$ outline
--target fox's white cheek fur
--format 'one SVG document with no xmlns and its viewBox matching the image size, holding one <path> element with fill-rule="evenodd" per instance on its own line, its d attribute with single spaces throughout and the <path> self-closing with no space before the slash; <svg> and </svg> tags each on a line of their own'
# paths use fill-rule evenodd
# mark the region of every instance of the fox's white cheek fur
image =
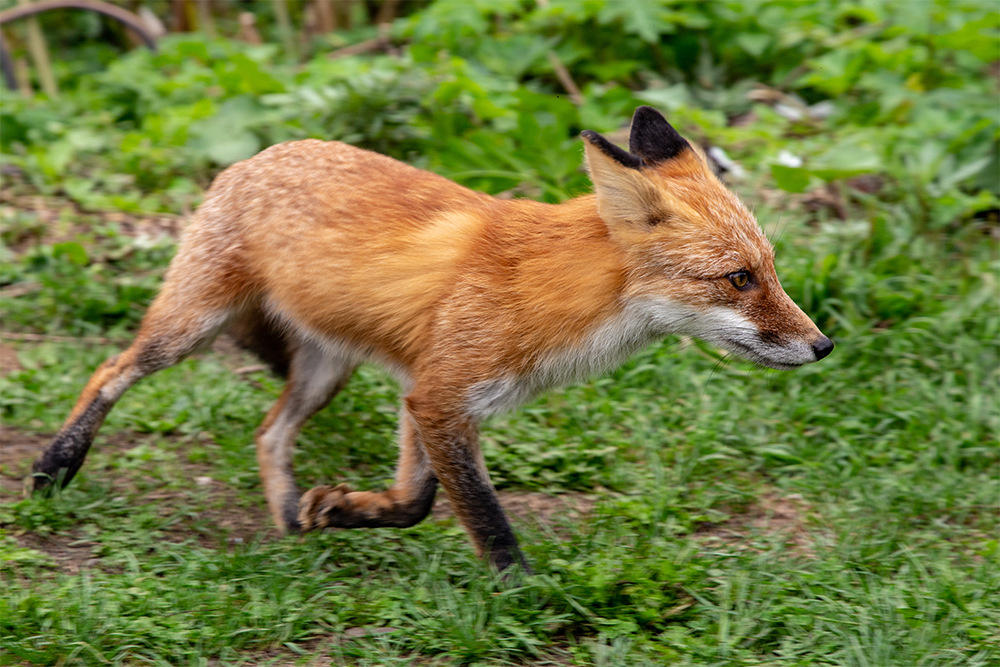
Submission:
<svg viewBox="0 0 1000 667">
<path fill-rule="evenodd" d="M 783 344 L 768 343 L 761 340 L 760 331 L 756 324 L 733 309 L 722 306 L 716 306 L 705 309 L 694 309 L 667 299 L 654 299 L 651 308 L 660 312 L 662 320 L 677 322 L 678 326 L 667 333 L 688 335 L 704 340 L 754 362 L 776 369 L 785 370 L 816 361 L 816 356 L 810 345 L 804 340 L 795 339 Z M 682 318 L 680 309 L 686 309 L 690 315 Z"/>
</svg>

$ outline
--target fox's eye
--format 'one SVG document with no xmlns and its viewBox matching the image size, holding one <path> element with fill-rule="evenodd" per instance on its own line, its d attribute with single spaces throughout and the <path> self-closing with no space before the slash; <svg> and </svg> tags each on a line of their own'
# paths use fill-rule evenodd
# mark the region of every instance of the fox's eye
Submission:
<svg viewBox="0 0 1000 667">
<path fill-rule="evenodd" d="M 741 290 L 746 289 L 750 283 L 750 274 L 745 271 L 739 271 L 728 275 L 727 277 L 734 287 Z"/>
</svg>

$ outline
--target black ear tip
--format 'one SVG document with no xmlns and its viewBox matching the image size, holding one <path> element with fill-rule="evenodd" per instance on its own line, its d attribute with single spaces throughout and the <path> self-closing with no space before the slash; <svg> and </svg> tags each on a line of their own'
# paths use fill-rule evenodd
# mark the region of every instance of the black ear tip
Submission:
<svg viewBox="0 0 1000 667">
<path fill-rule="evenodd" d="M 642 157 L 647 163 L 652 164 L 671 159 L 675 157 L 690 147 L 688 143 L 669 123 L 660 112 L 649 106 L 644 105 L 637 108 L 633 117 L 629 143 L 631 152 Z"/>
<path fill-rule="evenodd" d="M 655 118 L 666 120 L 664 116 L 659 111 L 652 107 L 647 105 L 643 105 L 636 108 L 633 117 L 633 123 L 636 119 L 651 120 Z"/>
<path fill-rule="evenodd" d="M 644 105 L 636 108 L 632 120 L 632 130 L 647 131 L 653 133 L 676 133 L 663 114 L 653 107 Z"/>
<path fill-rule="evenodd" d="M 612 143 L 599 133 L 589 130 L 584 130 L 580 135 L 587 143 L 625 167 L 636 169 L 642 168 L 643 163 L 641 158 L 626 151 Z"/>
</svg>

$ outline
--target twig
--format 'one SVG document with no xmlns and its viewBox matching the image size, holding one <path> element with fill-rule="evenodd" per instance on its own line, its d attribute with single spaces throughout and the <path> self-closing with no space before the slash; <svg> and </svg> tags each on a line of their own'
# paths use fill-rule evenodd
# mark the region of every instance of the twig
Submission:
<svg viewBox="0 0 1000 667">
<path fill-rule="evenodd" d="M 286 54 L 292 57 L 296 57 L 296 52 L 294 39 L 291 22 L 288 13 L 287 0 L 272 0 L 274 10 L 279 29 Z"/>
<path fill-rule="evenodd" d="M 109 344 L 119 344 L 125 341 L 118 339 L 114 339 L 99 337 L 76 337 L 52 335 L 40 334 L 7 332 L 0 331 L 0 340 L 4 339 L 35 342 L 54 342 L 77 343 L 100 344 L 104 345 Z"/>
<path fill-rule="evenodd" d="M 182 32 L 190 29 L 185 0 L 171 0 L 172 24 L 173 31 Z"/>
<path fill-rule="evenodd" d="M 37 70 L 43 92 L 50 98 L 56 98 L 58 94 L 58 88 L 53 74 L 46 43 L 37 18 L 31 15 L 27 20 L 27 37 L 29 52 Z M 19 0 L 19 5 L 30 5 L 30 0 Z"/>
<path fill-rule="evenodd" d="M 15 78 L 17 83 L 17 88 L 20 94 L 27 98 L 33 97 L 34 93 L 31 84 L 30 70 L 26 61 L 22 58 L 18 58 L 14 63 Z"/>
<path fill-rule="evenodd" d="M 583 105 L 583 97 L 568 70 L 554 51 L 548 51 L 548 59 L 556 74 L 558 79 L 567 92 L 572 103 L 577 106 Z"/>
<path fill-rule="evenodd" d="M 144 5 L 139 8 L 137 15 L 147 30 L 150 37 L 157 39 L 161 38 L 167 34 L 167 30 L 160 18 L 147 7 Z"/>
<path fill-rule="evenodd" d="M 245 42 L 252 44 L 261 44 L 262 40 L 255 26 L 256 16 L 250 12 L 243 12 L 239 15 L 240 33 L 240 39 Z"/>
<path fill-rule="evenodd" d="M 209 0 L 197 0 L 196 6 L 199 29 L 208 37 L 212 39 L 217 38 L 217 33 L 210 7 Z"/>
<path fill-rule="evenodd" d="M 340 15 L 336 20 L 337 24 L 342 23 L 343 28 L 350 31 L 352 28 L 353 19 L 352 15 L 354 0 L 342 0 L 335 5 L 336 13 Z"/>
<path fill-rule="evenodd" d="M 332 51 L 327 55 L 331 59 L 359 55 L 365 53 L 378 50 L 387 46 L 391 43 L 389 35 L 380 35 L 380 36 L 355 44 Z"/>
<path fill-rule="evenodd" d="M 0 11 L 0 25 L 24 18 L 29 18 L 40 13 L 57 9 L 79 9 L 91 11 L 110 17 L 123 24 L 137 35 L 150 50 L 156 51 L 156 42 L 154 36 L 139 17 L 126 10 L 101 0 L 41 0 L 34 3 L 22 3 L 17 6 Z M 0 44 L 0 61 L 9 59 L 4 48 Z M 9 87 L 15 83 L 8 79 L 7 83 Z"/>
<path fill-rule="evenodd" d="M 313 5 L 315 9 L 319 31 L 324 34 L 331 32 L 336 28 L 336 15 L 331 0 L 315 0 Z"/>
<path fill-rule="evenodd" d="M 265 371 L 268 370 L 268 366 L 263 364 L 254 364 L 238 368 L 234 370 L 234 374 L 243 375 L 261 371 Z"/>
<path fill-rule="evenodd" d="M 400 0 L 383 0 L 376 18 L 376 23 L 380 25 L 385 24 L 390 24 L 395 19 L 397 7 L 398 7 Z"/>
<path fill-rule="evenodd" d="M 34 282 L 22 282 L 9 285 L 0 289 L 0 297 L 15 298 L 29 294 L 38 291 L 41 287 L 40 283 Z"/>
</svg>

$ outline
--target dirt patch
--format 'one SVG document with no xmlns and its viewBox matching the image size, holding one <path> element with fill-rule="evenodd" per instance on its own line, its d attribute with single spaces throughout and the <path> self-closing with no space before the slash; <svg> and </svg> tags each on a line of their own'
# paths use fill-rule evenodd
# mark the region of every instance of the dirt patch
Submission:
<svg viewBox="0 0 1000 667">
<path fill-rule="evenodd" d="M 248 506 L 245 502 L 239 503 L 233 490 L 203 473 L 202 477 L 196 477 L 196 483 L 211 488 L 212 507 L 200 512 L 198 517 L 200 521 L 221 529 L 224 536 L 229 543 L 249 542 L 255 539 L 277 539 L 279 534 L 273 523 L 262 494 L 259 503 Z M 498 495 L 504 511 L 516 520 L 526 523 L 543 525 L 552 529 L 558 534 L 562 523 L 577 520 L 589 513 L 596 503 L 595 499 L 583 494 L 564 494 L 555 496 L 534 492 L 500 491 Z M 435 520 L 443 520 L 454 516 L 446 493 L 440 490 L 430 515 Z M 199 534 L 199 542 L 206 547 L 217 547 L 220 536 L 217 531 L 210 534 Z M 176 530 L 168 531 L 173 535 L 190 537 L 190 532 L 184 524 L 178 524 Z M 162 497 L 169 504 L 169 496 L 165 493 Z"/>
<path fill-rule="evenodd" d="M 7 235 L 8 249 L 16 256 L 33 247 L 39 242 L 50 244 L 75 240 L 84 234 L 92 232 L 95 220 L 100 219 L 106 223 L 114 223 L 121 234 L 134 238 L 140 237 L 157 240 L 163 237 L 177 238 L 185 224 L 185 217 L 168 214 L 136 215 L 118 211 L 84 212 L 74 201 L 64 198 L 17 194 L 14 187 L 0 188 L 0 222 Z"/>
<path fill-rule="evenodd" d="M 238 345 L 229 335 L 224 333 L 215 340 L 210 349 L 217 360 L 227 369 L 241 376 L 246 376 L 252 372 L 269 370 L 268 366 L 262 363 L 258 357 Z"/>
<path fill-rule="evenodd" d="M 250 502 L 229 485 L 213 477 L 219 470 L 209 463 L 191 462 L 184 456 L 182 443 L 174 449 L 180 456 L 169 464 L 176 468 L 166 483 L 149 478 L 143 479 L 144 473 L 140 468 L 128 474 L 116 474 L 110 480 L 114 492 L 134 494 L 136 504 L 157 503 L 161 517 L 183 512 L 183 518 L 163 529 L 167 541 L 182 542 L 195 537 L 203 548 L 218 548 L 220 543 L 235 544 L 249 543 L 258 538 L 276 538 L 278 534 L 271 521 L 262 491 L 255 502 Z M 126 431 L 110 434 L 101 448 L 104 453 L 110 450 L 124 453 L 147 442 L 151 436 Z M 139 483 L 144 481 L 155 488 L 145 492 L 138 492 Z M 90 475 L 109 481 L 99 470 L 91 470 Z M 155 436 L 178 442 L 182 438 L 171 436 Z M 190 510 L 193 503 L 198 510 Z"/>
<path fill-rule="evenodd" d="M 9 501 L 12 494 L 21 495 L 24 480 L 30 473 L 32 463 L 49 445 L 54 435 L 23 431 L 15 428 L 3 427 L 0 431 L 0 500 Z M 102 453 L 123 453 L 146 442 L 151 436 L 125 431 L 111 433 L 101 439 L 100 448 Z M 112 486 L 115 491 L 132 491 L 135 487 L 130 485 L 128 477 L 119 475 L 112 480 Z M 90 472 L 98 473 L 97 469 Z"/>
<path fill-rule="evenodd" d="M 258 539 L 270 540 L 281 537 L 274 526 L 261 491 L 259 502 L 247 503 L 228 485 L 204 474 L 192 477 L 196 485 L 207 490 L 203 508 L 180 521 L 164 531 L 170 540 L 180 542 L 196 537 L 199 545 L 207 549 L 219 548 L 220 544 L 233 545 L 250 543 Z M 144 496 L 145 500 L 155 499 L 164 502 L 164 512 L 171 512 L 187 501 L 190 491 L 185 490 L 171 493 L 163 492 Z"/>
<path fill-rule="evenodd" d="M 5 376 L 10 373 L 22 370 L 17 354 L 17 350 L 12 346 L 4 343 L 0 343 L 0 376 Z"/>
<path fill-rule="evenodd" d="M 108 474 L 94 461 L 88 461 L 88 476 L 109 484 L 109 495 L 135 494 L 136 505 L 156 503 L 162 516 L 168 517 L 182 511 L 182 518 L 162 529 L 166 540 L 179 543 L 195 537 L 204 548 L 218 548 L 220 543 L 237 544 L 250 542 L 261 537 L 268 539 L 277 536 L 261 496 L 260 503 L 249 503 L 228 485 L 211 477 L 214 470 L 209 464 L 191 463 L 181 455 L 176 462 L 177 474 L 167 485 L 145 477 L 141 468 L 124 474 Z M 17 502 L 23 495 L 24 484 L 33 462 L 51 442 L 52 435 L 26 432 L 5 427 L 0 434 L 0 502 Z M 47 535 L 26 531 L 12 534 L 21 547 L 33 549 L 47 554 L 61 570 L 75 574 L 81 568 L 97 564 L 100 560 L 92 558 L 90 548 L 94 543 L 81 541 L 75 532 Z M 123 454 L 148 442 L 153 436 L 125 431 L 112 433 L 101 440 L 101 454 Z M 139 486 L 144 481 L 154 488 L 140 493 Z M 198 508 L 191 512 L 191 504 Z"/>
<path fill-rule="evenodd" d="M 397 628 L 365 626 L 361 627 L 347 628 L 343 633 L 331 633 L 327 636 L 295 642 L 300 650 L 293 652 L 284 647 L 275 647 L 259 651 L 241 652 L 238 655 L 241 664 L 259 665 L 266 664 L 272 667 L 331 667 L 344 664 L 344 655 L 336 646 L 345 646 L 355 640 L 381 636 L 401 631 Z M 534 657 L 530 664 L 536 667 L 566 667 L 577 663 L 573 659 L 573 655 L 566 644 L 557 641 L 555 644 L 545 647 L 542 654 Z M 442 662 L 440 657 L 424 656 L 413 653 L 405 656 L 406 665 L 436 665 L 440 667 L 456 664 L 449 660 Z M 223 663 L 211 658 L 208 662 L 209 667 L 217 667 Z M 308 660 L 303 657 L 310 654 Z"/>
<path fill-rule="evenodd" d="M 987 76 L 994 78 L 1000 83 L 1000 60 L 995 60 L 988 64 L 984 67 L 984 71 Z"/>
<path fill-rule="evenodd" d="M 0 502 L 17 502 L 23 495 L 24 484 L 33 462 L 44 450 L 51 440 L 51 435 L 23 432 L 17 429 L 5 427 L 0 430 Z M 75 533 L 43 534 L 26 531 L 12 534 L 20 548 L 32 549 L 46 554 L 56 567 L 68 573 L 77 574 L 81 568 L 90 567 L 99 561 L 93 557 L 92 548 L 95 543 L 84 541 Z"/>
<path fill-rule="evenodd" d="M 213 477 L 218 471 L 208 463 L 191 463 L 182 455 L 168 464 L 172 467 L 169 483 L 146 476 L 148 472 L 139 467 L 124 474 L 100 467 L 100 460 L 88 460 L 87 476 L 110 485 L 109 494 L 133 496 L 137 506 L 155 502 L 162 517 L 179 516 L 178 520 L 162 529 L 166 541 L 181 542 L 195 538 L 202 547 L 209 549 L 278 537 L 262 495 L 254 503 L 225 483 Z M 515 522 L 544 526 L 558 534 L 570 522 L 578 521 L 591 512 L 596 502 L 594 497 L 579 493 L 552 495 L 536 492 L 500 491 L 499 496 L 504 510 Z M 0 434 L 0 501 L 17 502 L 23 495 L 24 482 L 34 461 L 51 442 L 52 435 L 27 432 L 5 427 Z M 92 543 L 81 541 L 76 534 L 42 535 L 24 531 L 14 535 L 20 546 L 37 550 L 49 555 L 61 570 L 72 573 L 100 562 L 90 556 Z M 107 434 L 100 443 L 101 458 L 113 460 L 159 436 L 124 431 Z M 432 510 L 434 519 L 441 520 L 453 516 L 447 494 L 440 492 Z M 230 362 L 239 363 L 239 351 Z"/>
<path fill-rule="evenodd" d="M 0 427 L 0 500 L 9 501 L 15 496 L 20 496 L 24 478 L 29 474 L 33 462 L 44 450 L 51 440 L 51 435 L 24 432 L 7 427 Z"/>
<path fill-rule="evenodd" d="M 503 490 L 498 492 L 501 505 L 506 513 L 523 522 L 539 524 L 554 528 L 562 521 L 576 521 L 591 512 L 596 503 L 596 498 L 580 493 L 550 495 L 538 492 L 520 492 Z M 453 516 L 449 500 L 443 490 L 438 495 L 432 510 L 433 519 L 440 520 Z"/>
<path fill-rule="evenodd" d="M 771 538 L 779 537 L 795 554 L 815 559 L 814 539 L 807 527 L 811 506 L 798 494 L 781 495 L 775 491 L 769 491 L 743 511 L 733 514 L 722 523 L 703 523 L 692 535 L 709 544 L 730 546 L 739 549 L 756 549 L 752 542 L 754 537 L 763 535 Z"/>
<path fill-rule="evenodd" d="M 83 569 L 91 568 L 100 564 L 100 558 L 94 556 L 92 549 L 97 543 L 81 539 L 77 536 L 64 534 L 52 535 L 42 535 L 31 532 L 25 532 L 14 536 L 20 548 L 29 548 L 46 554 L 53 562 L 54 566 L 66 573 L 76 575 Z"/>
</svg>

